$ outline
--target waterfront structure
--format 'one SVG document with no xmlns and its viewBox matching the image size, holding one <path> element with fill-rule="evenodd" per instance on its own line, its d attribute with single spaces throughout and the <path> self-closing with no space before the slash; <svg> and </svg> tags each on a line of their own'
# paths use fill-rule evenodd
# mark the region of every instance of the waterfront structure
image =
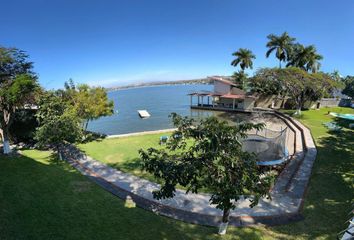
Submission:
<svg viewBox="0 0 354 240">
<path fill-rule="evenodd" d="M 191 108 L 202 109 L 212 109 L 241 110 L 245 111 L 253 109 L 255 100 L 255 97 L 247 93 L 241 89 L 237 87 L 237 85 L 225 77 L 213 76 L 214 77 L 209 77 L 213 82 L 214 87 L 213 91 L 207 92 L 195 92 L 188 94 L 190 97 L 190 102 Z M 195 96 L 198 99 L 195 103 Z"/>
</svg>

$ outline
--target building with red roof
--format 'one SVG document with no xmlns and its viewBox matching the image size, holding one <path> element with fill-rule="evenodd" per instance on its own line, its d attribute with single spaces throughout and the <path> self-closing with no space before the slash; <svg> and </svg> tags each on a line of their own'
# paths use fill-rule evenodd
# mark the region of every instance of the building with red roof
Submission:
<svg viewBox="0 0 354 240">
<path fill-rule="evenodd" d="M 190 93 L 190 103 L 192 108 L 206 109 L 207 108 L 223 109 L 236 110 L 252 110 L 254 106 L 255 97 L 246 93 L 246 92 L 241 89 L 237 87 L 237 85 L 225 77 L 214 76 L 209 78 L 213 81 L 214 88 L 212 92 L 196 92 Z M 195 101 L 195 97 L 198 99 Z"/>
</svg>

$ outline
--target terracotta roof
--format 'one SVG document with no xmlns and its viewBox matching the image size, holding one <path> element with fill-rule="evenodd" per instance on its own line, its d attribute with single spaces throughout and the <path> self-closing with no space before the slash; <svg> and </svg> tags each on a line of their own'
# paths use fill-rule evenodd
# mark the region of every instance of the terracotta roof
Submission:
<svg viewBox="0 0 354 240">
<path fill-rule="evenodd" d="M 236 99 L 245 99 L 246 97 L 247 96 L 243 95 L 229 94 L 224 94 L 226 95 L 222 95 L 221 98 Z"/>
<path fill-rule="evenodd" d="M 225 84 L 232 85 L 230 86 L 234 86 L 236 87 L 237 85 L 230 81 L 222 77 L 214 76 L 209 78 L 213 79 L 212 80 L 221 82 Z"/>
</svg>

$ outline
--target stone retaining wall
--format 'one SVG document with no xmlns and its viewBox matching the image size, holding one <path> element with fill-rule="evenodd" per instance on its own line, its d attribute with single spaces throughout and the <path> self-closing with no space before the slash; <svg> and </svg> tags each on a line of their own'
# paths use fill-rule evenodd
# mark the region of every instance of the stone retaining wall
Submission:
<svg viewBox="0 0 354 240">
<path fill-rule="evenodd" d="M 217 226 L 221 220 L 222 212 L 209 204 L 210 195 L 206 194 L 186 194 L 181 190 L 177 190 L 174 198 L 158 201 L 152 197 L 152 191 L 159 188 L 159 185 L 109 167 L 104 164 L 86 156 L 72 146 L 68 146 L 63 152 L 63 155 L 70 164 L 103 188 L 122 199 L 131 198 L 137 206 L 161 215 L 192 223 L 213 226 Z M 279 176 L 271 192 L 272 200 L 264 199 L 260 200 L 259 205 L 253 208 L 249 208 L 249 200 L 240 200 L 235 210 L 230 213 L 230 224 L 237 226 L 245 226 L 255 224 L 261 224 L 272 225 L 283 224 L 302 219 L 301 211 L 314 160 L 315 160 L 317 152 L 310 131 L 299 122 L 278 112 L 273 113 L 283 119 L 287 124 L 295 133 L 295 152 L 293 157 L 285 167 Z"/>
</svg>

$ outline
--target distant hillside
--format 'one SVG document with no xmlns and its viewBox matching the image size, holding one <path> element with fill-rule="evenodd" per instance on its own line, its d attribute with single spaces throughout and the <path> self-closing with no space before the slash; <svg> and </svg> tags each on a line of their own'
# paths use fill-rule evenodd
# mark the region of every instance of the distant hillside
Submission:
<svg viewBox="0 0 354 240">
<path fill-rule="evenodd" d="M 123 89 L 141 87 L 150 86 L 169 85 L 178 85 L 197 84 L 211 84 L 212 82 L 212 80 L 208 78 L 205 78 L 201 79 L 185 80 L 167 81 L 159 81 L 142 83 L 130 84 L 129 85 L 113 87 L 107 88 L 108 91 Z"/>
</svg>

